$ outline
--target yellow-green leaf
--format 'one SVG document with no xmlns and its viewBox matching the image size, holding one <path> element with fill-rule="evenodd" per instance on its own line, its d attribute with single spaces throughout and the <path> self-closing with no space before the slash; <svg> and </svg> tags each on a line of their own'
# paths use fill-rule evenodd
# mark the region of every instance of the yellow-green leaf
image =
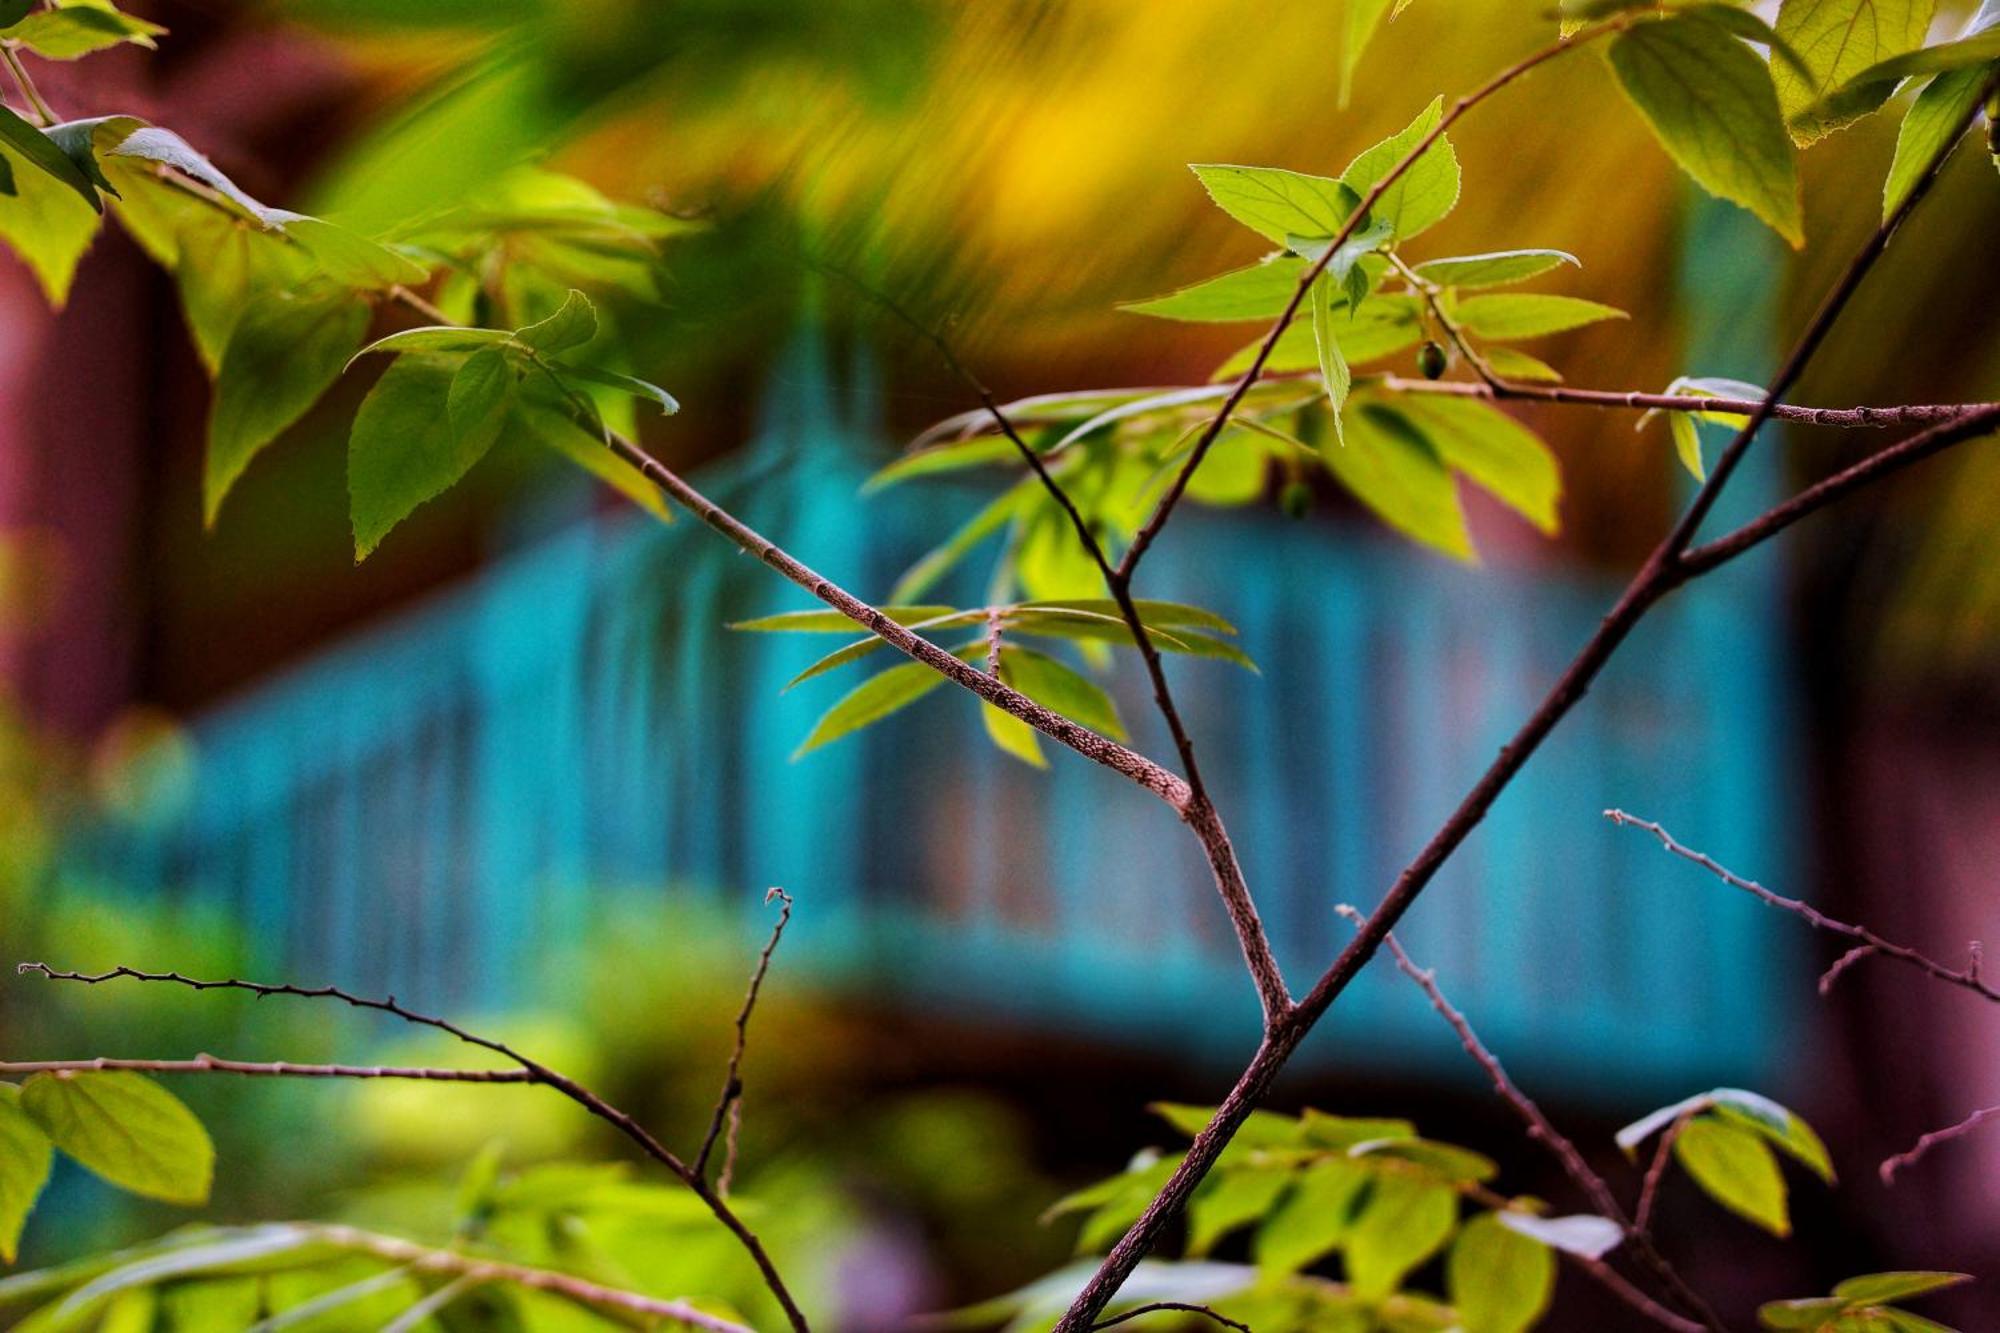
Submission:
<svg viewBox="0 0 2000 1333">
<path fill-rule="evenodd" d="M 1433 448 L 1399 419 L 1369 406 L 1350 414 L 1344 447 L 1328 440 L 1321 449 L 1321 457 L 1340 484 L 1391 527 L 1411 538 L 1462 561 L 1471 562 L 1475 556 L 1450 471 Z"/>
<path fill-rule="evenodd" d="M 1316 347 L 1318 367 L 1330 406 L 1336 449 L 1344 442 L 1343 414 L 1352 383 L 1351 372 L 1338 343 L 1331 316 L 1333 280 L 1329 274 L 1322 273 L 1315 281 L 1310 295 L 1312 328 Z"/>
<path fill-rule="evenodd" d="M 254 302 L 242 314 L 230 336 L 219 367 L 209 425 L 203 489 L 205 522 L 214 525 L 221 503 L 254 456 L 306 412 L 338 376 L 366 334 L 371 311 L 366 301 L 345 290 L 329 289 L 311 293 L 273 293 Z"/>
<path fill-rule="evenodd" d="M 1821 102 L 1871 65 L 1922 46 L 1935 12 L 1935 0 L 1783 0 L 1774 29 L 1798 55 L 1809 73 L 1803 73 L 1784 62 L 1774 62 L 1772 70 L 1781 108 L 1794 140 L 1803 147 L 1875 110 L 1887 96 L 1893 85 L 1879 85 L 1876 91 L 1858 98 L 1844 98 L 1838 107 L 1822 106 Z"/>
<path fill-rule="evenodd" d="M 371 554 L 390 531 L 420 505 L 454 485 L 483 456 L 492 442 L 492 436 L 461 437 L 452 429 L 447 402 L 452 382 L 462 358 L 407 353 L 391 364 L 362 403 L 350 432 L 348 474 L 352 522 L 357 560 Z"/>
<path fill-rule="evenodd" d="M 1622 86 L 1674 160 L 1709 192 L 1745 207 L 1796 247 L 1804 245 L 1802 205 L 1794 153 L 1768 65 L 1727 30 L 1697 15 L 1682 15 L 1638 24 L 1616 37 L 1607 54 Z"/>
<path fill-rule="evenodd" d="M 1119 309 L 1160 318 L 1194 322 L 1242 322 L 1275 319 L 1294 295 L 1305 266 L 1296 256 L 1282 255 L 1181 288 L 1167 295 L 1121 305 Z"/>
<path fill-rule="evenodd" d="M 1710 1116 L 1699 1116 L 1687 1122 L 1674 1142 L 1674 1157 L 1705 1192 L 1718 1203 L 1776 1236 L 1790 1234 L 1786 1186 L 1775 1155 L 1763 1138 L 1749 1130 Z"/>
<path fill-rule="evenodd" d="M 1549 1306 L 1555 1282 L 1555 1257 L 1549 1247 L 1503 1224 L 1498 1214 L 1487 1213 L 1469 1222 L 1458 1235 L 1447 1261 L 1447 1289 L 1466 1333 L 1520 1333 L 1533 1326 Z"/>
<path fill-rule="evenodd" d="M 1458 1196 L 1452 1187 L 1400 1174 L 1383 1173 L 1373 1178 L 1370 1196 L 1342 1242 L 1348 1276 L 1357 1294 L 1376 1300 L 1395 1292 L 1410 1271 L 1435 1253 L 1451 1237 L 1457 1222 Z"/>
<path fill-rule="evenodd" d="M 30 268 L 51 305 L 60 308 L 65 302 L 77 265 L 95 238 L 100 222 L 99 213 L 82 199 L 68 182 L 30 165 L 10 147 L 0 146 L 0 161 L 11 174 L 13 191 L 0 195 L 0 238 Z"/>
<path fill-rule="evenodd" d="M 136 1194 L 180 1204 L 198 1204 L 207 1200 L 213 1172 L 214 1150 L 206 1130 L 188 1108 L 158 1084 L 133 1072 L 49 1072 L 33 1076 L 21 1088 L 20 1107 L 58 1149 L 107 1181 Z"/>
<path fill-rule="evenodd" d="M 1330 237 L 1338 233 L 1358 201 L 1358 195 L 1342 181 L 1274 168 L 1197 163 L 1191 167 L 1216 204 L 1229 215 L 1277 244 L 1284 245 L 1287 236 Z"/>
<path fill-rule="evenodd" d="M 1414 163 L 1386 189 L 1369 211 L 1372 221 L 1389 223 L 1397 240 L 1409 240 L 1446 217 L 1458 201 L 1462 172 L 1448 136 L 1439 135 Z M 1358 199 L 1363 198 L 1440 125 L 1443 115 L 1442 97 L 1434 99 L 1406 129 L 1359 154 L 1342 174 L 1342 180 Z M 1298 232 L 1299 235 L 1328 235 L 1332 232 Z"/>
<path fill-rule="evenodd" d="M 1465 329 L 1479 337 L 1496 341 L 1524 340 L 1553 335 L 1603 321 L 1629 318 L 1625 312 L 1609 305 L 1570 296 L 1529 293 L 1480 294 L 1454 304 L 1453 316 Z"/>
<path fill-rule="evenodd" d="M 1546 533 L 1554 534 L 1559 527 L 1557 508 L 1561 493 L 1561 472 L 1555 456 L 1538 437 L 1501 409 L 1476 399 L 1411 394 L 1386 406 L 1423 436 L 1451 468 L 1472 480 Z"/>
<path fill-rule="evenodd" d="M 1970 123 L 1970 116 L 1992 71 L 1976 67 L 1945 72 L 1935 77 L 1912 104 L 1901 125 L 1892 164 L 1884 186 L 1883 215 L 1885 222 L 1903 206 L 1930 164 Z"/>
<path fill-rule="evenodd" d="M 48 1137 L 20 1107 L 17 1085 L 0 1083 L 0 1262 L 11 1263 L 16 1259 L 18 1242 L 27 1217 L 49 1175 L 53 1155 Z"/>
</svg>

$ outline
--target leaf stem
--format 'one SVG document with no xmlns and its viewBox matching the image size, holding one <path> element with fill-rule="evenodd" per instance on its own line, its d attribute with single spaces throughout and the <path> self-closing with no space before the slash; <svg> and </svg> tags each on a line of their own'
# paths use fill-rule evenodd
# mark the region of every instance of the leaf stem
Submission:
<svg viewBox="0 0 2000 1333">
<path fill-rule="evenodd" d="M 29 106 L 38 126 L 45 128 L 58 123 L 58 118 L 41 95 L 34 82 L 21 60 L 15 42 L 0 42 L 0 59 L 3 59 L 13 79 Z"/>
</svg>

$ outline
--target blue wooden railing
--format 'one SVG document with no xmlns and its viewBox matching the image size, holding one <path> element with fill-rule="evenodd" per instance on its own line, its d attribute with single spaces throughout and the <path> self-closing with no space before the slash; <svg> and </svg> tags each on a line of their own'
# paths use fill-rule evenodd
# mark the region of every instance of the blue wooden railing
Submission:
<svg viewBox="0 0 2000 1333">
<path fill-rule="evenodd" d="M 200 778 L 184 813 L 166 826 L 105 832 L 89 847 L 96 871 L 139 892 L 204 895 L 234 909 L 270 968 L 427 1003 L 523 1002 L 527 963 L 580 943 L 606 893 L 635 888 L 674 904 L 737 904 L 754 939 L 765 885 L 783 884 L 799 899 L 784 966 L 982 1022 L 1016 1022 L 1235 1062 L 1255 1039 L 1255 1002 L 1196 850 L 1156 800 L 1066 753 L 1038 774 L 986 745 L 971 701 L 945 690 L 862 736 L 790 763 L 812 720 L 851 679 L 780 689 L 826 642 L 724 633 L 723 622 L 802 603 L 699 527 L 584 518 L 498 563 L 466 586 L 328 651 L 199 720 Z M 1730 570 L 1658 610 L 1441 875 L 1402 932 L 1518 1072 L 1619 1101 L 1721 1079 L 1759 1081 L 1788 1042 L 1797 960 L 1784 930 L 1598 813 L 1616 803 L 1651 812 L 1744 868 L 1783 879 L 1796 790 L 1780 696 L 1781 625 L 1769 566 Z M 1334 903 L 1372 904 L 1589 632 L 1615 589 L 1571 572 L 1460 569 L 1351 527 L 1190 514 L 1147 567 L 1146 592 L 1210 606 L 1235 620 L 1263 675 L 1176 661 L 1194 731 L 1284 964 L 1302 986 L 1345 939 Z M 873 592 L 983 496 L 928 484 L 856 500 L 880 417 L 862 373 L 839 388 L 811 338 L 777 371 L 757 445 L 701 478 L 702 486 L 830 576 Z M 1770 316 L 1757 236 L 1734 211 L 1709 205 L 1692 213 L 1683 277 L 1693 362 L 1707 373 L 1753 374 Z M 1451 1038 L 1410 987 L 1376 967 L 1357 984 L 1305 1057 L 1396 1070 L 1464 1070 Z M 1127 717 L 1149 714 L 1139 682 L 1119 677 Z M 1736 489 L 1756 501 L 1754 467 Z"/>
<path fill-rule="evenodd" d="M 698 526 L 587 518 L 496 564 L 466 586 L 321 654 L 198 721 L 199 781 L 184 814 L 168 826 L 99 837 L 96 868 L 142 891 L 206 895 L 234 909 L 272 969 L 429 1003 L 515 1001 L 529 962 L 581 941 L 601 895 L 621 887 L 742 906 L 749 931 L 764 886 L 785 884 L 800 904 L 785 966 L 843 985 L 893 991 L 971 1020 L 1020 1022 L 1236 1060 L 1255 1036 L 1255 1004 L 1198 855 L 1161 805 L 1113 775 L 1063 753 L 1038 774 L 985 745 L 971 701 L 943 691 L 871 732 L 793 763 L 787 756 L 847 678 L 779 688 L 827 642 L 724 633 L 722 622 L 800 602 Z M 1598 813 L 1621 802 L 1658 814 L 1747 866 L 1776 875 L 1790 809 L 1769 597 L 1757 584 L 1717 582 L 1662 609 L 1448 867 L 1404 934 L 1514 1064 L 1623 1092 L 1758 1073 L 1783 1035 L 1769 992 L 1789 970 L 1781 932 Z M 1586 634 L 1612 590 L 1572 575 L 1464 569 L 1336 525 L 1192 514 L 1148 568 L 1148 591 L 1209 605 L 1234 619 L 1263 673 L 1179 662 L 1195 732 L 1282 957 L 1301 985 L 1344 939 L 1334 903 L 1372 904 Z M 838 395 L 809 341 L 778 375 L 762 440 L 701 483 L 831 576 L 874 591 L 941 530 L 944 511 L 982 498 L 936 486 L 857 501 L 863 445 L 866 393 Z M 1384 1067 L 1450 1067 L 1451 1039 L 1405 984 L 1371 973 L 1315 1050 Z M 1128 718 L 1148 713 L 1138 681 L 1119 677 Z"/>
</svg>

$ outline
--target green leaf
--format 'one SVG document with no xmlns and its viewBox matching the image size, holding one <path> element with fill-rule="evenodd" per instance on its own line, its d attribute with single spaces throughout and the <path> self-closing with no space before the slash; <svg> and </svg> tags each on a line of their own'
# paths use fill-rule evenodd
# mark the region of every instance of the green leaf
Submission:
<svg viewBox="0 0 2000 1333">
<path fill-rule="evenodd" d="M 1199 607 L 1173 602 L 1139 598 L 1133 602 L 1142 623 L 1150 628 L 1205 630 L 1232 636 L 1238 633 L 1236 627 L 1224 617 Z M 1075 598 L 1057 602 L 1028 602 L 1020 604 L 1020 609 L 1028 611 L 1053 608 L 1080 610 L 1107 616 L 1120 616 L 1122 612 L 1117 602 L 1109 598 Z"/>
<path fill-rule="evenodd" d="M 1684 1116 L 1699 1112 L 1711 1103 L 1711 1093 L 1701 1093 L 1655 1110 L 1617 1131 L 1615 1141 L 1628 1158 L 1635 1158 L 1637 1149 L 1644 1141 Z"/>
<path fill-rule="evenodd" d="M 1526 382 L 1556 384 L 1563 382 L 1563 375 L 1547 363 L 1531 355 L 1511 347 L 1498 346 L 1481 349 L 1490 370 L 1504 379 Z"/>
<path fill-rule="evenodd" d="M 1560 529 L 1557 507 L 1561 494 L 1560 468 L 1554 456 L 1540 439 L 1501 409 L 1476 399 L 1411 394 L 1386 407 L 1426 439 L 1450 468 L 1466 476 L 1549 535 Z"/>
<path fill-rule="evenodd" d="M 209 423 L 203 492 L 204 522 L 212 527 L 225 497 L 255 455 L 304 414 L 339 375 L 366 334 L 371 312 L 367 301 L 341 289 L 309 293 L 275 293 L 250 303 L 235 325 L 221 359 Z"/>
<path fill-rule="evenodd" d="M 178 257 L 175 269 L 185 320 L 199 357 L 211 375 L 216 375 L 238 320 L 259 295 L 293 288 L 304 274 L 303 255 L 275 234 L 263 232 L 218 209 L 204 205 L 181 218 L 173 236 Z"/>
<path fill-rule="evenodd" d="M 1624 1239 L 1624 1229 L 1608 1218 L 1592 1214 L 1547 1218 L 1519 1211 L 1505 1210 L 1495 1214 L 1503 1225 L 1556 1250 L 1595 1260 L 1613 1251 Z"/>
<path fill-rule="evenodd" d="M 1628 318 L 1626 313 L 1614 307 L 1575 297 L 1547 294 L 1511 293 L 1474 296 L 1454 304 L 1453 317 L 1475 336 L 1496 341 L 1526 340 L 1564 332 L 1602 321 Z"/>
<path fill-rule="evenodd" d="M 1260 262 L 1179 289 L 1167 295 L 1120 305 L 1121 310 L 1166 319 L 1193 322 L 1242 322 L 1275 319 L 1292 299 L 1306 264 L 1293 255 L 1277 255 Z"/>
<path fill-rule="evenodd" d="M 1678 16 L 1634 26 L 1616 37 L 1607 54 L 1621 84 L 1673 159 L 1708 191 L 1747 208 L 1796 247 L 1803 245 L 1802 203 L 1796 165 L 1769 66 L 1724 29 L 1699 16 Z"/>
<path fill-rule="evenodd" d="M 1974 1280 L 1970 1274 L 1941 1271 L 1896 1271 L 1859 1276 L 1842 1281 L 1833 1288 L 1832 1295 L 1851 1303 L 1866 1304 L 1884 1304 L 1960 1285 Z"/>
<path fill-rule="evenodd" d="M 1359 1144 L 1391 1139 L 1409 1139 L 1417 1137 L 1413 1122 L 1404 1119 L 1343 1117 L 1309 1109 L 1304 1114 L 1302 1125 L 1302 1139 L 1309 1146 L 1345 1153 Z"/>
<path fill-rule="evenodd" d="M 1341 1159 L 1330 1159 L 1312 1165 L 1298 1175 L 1295 1189 L 1264 1221 L 1254 1241 L 1254 1256 L 1259 1267 L 1269 1272 L 1294 1272 L 1309 1266 L 1341 1245 L 1353 1225 L 1355 1207 L 1371 1183 L 1371 1173 L 1357 1164 Z"/>
<path fill-rule="evenodd" d="M 321 271 L 333 280 L 352 287 L 375 290 L 420 283 L 427 277 L 427 268 L 385 246 L 331 222 L 307 215 L 284 213 L 282 230 L 310 254 Z"/>
<path fill-rule="evenodd" d="M 1348 1275 L 1357 1294 L 1376 1300 L 1398 1290 L 1405 1276 L 1449 1240 L 1457 1224 L 1458 1197 L 1453 1188 L 1404 1174 L 1376 1174 L 1367 1202 L 1344 1238 L 1343 1251 Z"/>
<path fill-rule="evenodd" d="M 1453 558 L 1470 562 L 1475 558 L 1451 474 L 1434 449 L 1399 418 L 1369 405 L 1350 415 L 1345 447 L 1327 443 L 1321 451 L 1323 461 L 1343 487 L 1394 529 Z"/>
<path fill-rule="evenodd" d="M 1688 1121 L 1674 1141 L 1674 1157 L 1705 1192 L 1719 1204 L 1774 1235 L 1785 1237 L 1790 1231 L 1785 1184 L 1774 1154 L 1761 1135 L 1731 1123 L 1705 1115 Z"/>
<path fill-rule="evenodd" d="M 1447 1290 L 1466 1333 L 1522 1333 L 1534 1325 L 1550 1305 L 1555 1281 L 1555 1254 L 1545 1245 L 1505 1225 L 1500 1214 L 1489 1213 L 1473 1219 L 1459 1233 L 1447 1261 Z"/>
<path fill-rule="evenodd" d="M 357 560 L 365 559 L 397 524 L 423 503 L 454 485 L 485 453 L 493 437 L 462 438 L 452 429 L 447 400 L 462 359 L 419 354 L 399 357 L 380 378 L 361 405 L 350 432 L 348 474 L 352 518 Z"/>
<path fill-rule="evenodd" d="M 1415 266 L 1418 275 L 1439 286 L 1473 288 L 1508 285 L 1541 275 L 1566 263 L 1581 268 L 1581 263 L 1575 256 L 1563 251 L 1550 249 L 1523 249 L 1432 260 Z"/>
<path fill-rule="evenodd" d="M 1691 413 L 1673 412 L 1667 414 L 1671 438 L 1678 458 L 1683 466 L 1697 483 L 1705 481 L 1706 473 L 1698 428 Z"/>
<path fill-rule="evenodd" d="M 1775 1147 L 1791 1156 L 1830 1184 L 1834 1179 L 1834 1171 L 1828 1152 L 1816 1132 L 1796 1113 L 1760 1094 L 1733 1088 L 1717 1088 L 1711 1095 L 1716 1113 L 1722 1118 L 1758 1134 Z"/>
<path fill-rule="evenodd" d="M 1478 1153 L 1453 1145 L 1414 1137 L 1396 1136 L 1355 1144 L 1347 1150 L 1350 1158 L 1365 1161 L 1387 1158 L 1419 1169 L 1419 1174 L 1439 1183 L 1454 1185 L 1487 1182 L 1497 1175 L 1498 1167 L 1492 1160 Z"/>
<path fill-rule="evenodd" d="M 1352 383 L 1351 373 L 1334 334 L 1331 312 L 1333 281 L 1329 275 L 1323 274 L 1315 281 L 1311 294 L 1311 321 L 1317 352 L 1319 371 L 1330 407 L 1336 448 L 1344 444 L 1343 414 Z"/>
<path fill-rule="evenodd" d="M 56 1147 L 108 1182 L 134 1193 L 172 1203 L 197 1204 L 207 1200 L 213 1171 L 214 1149 L 200 1121 L 176 1098 L 158 1084 L 131 1072 L 38 1073 L 21 1086 L 20 1107 Z"/>
<path fill-rule="evenodd" d="M 33 13 L 6 32 L 7 40 L 18 42 L 45 59 L 73 60 L 127 42 L 151 49 L 156 45 L 153 38 L 167 33 L 164 27 L 119 11 L 106 0 L 56 0 L 58 7 Z"/>
<path fill-rule="evenodd" d="M 1222 1238 L 1270 1214 L 1294 1178 L 1289 1170 L 1255 1168 L 1214 1172 L 1189 1202 L 1187 1254 L 1191 1257 L 1205 1256 Z"/>
<path fill-rule="evenodd" d="M 553 354 L 586 344 L 596 336 L 598 324 L 594 306 L 582 291 L 571 288 L 559 309 L 546 319 L 518 330 L 514 336 L 520 343 L 540 353 Z"/>
<path fill-rule="evenodd" d="M 53 1152 L 47 1135 L 20 1107 L 20 1092 L 14 1083 L 0 1083 L 0 1262 L 12 1264 L 18 1255 L 17 1245 L 26 1220 L 51 1170 Z"/>
<path fill-rule="evenodd" d="M 467 356 L 453 374 L 446 396 L 446 415 L 451 429 L 461 448 L 483 452 L 496 440 L 509 409 L 515 382 L 514 372 L 505 348 L 490 345 Z"/>
<path fill-rule="evenodd" d="M 1932 161 L 1970 124 L 1970 116 L 1990 76 L 1990 70 L 1976 67 L 1945 72 L 1932 80 L 1911 106 L 1902 123 L 1892 163 L 1884 188 L 1883 217 L 1885 222 L 1903 206 Z"/>
<path fill-rule="evenodd" d="M 945 682 L 945 677 L 920 662 L 905 662 L 869 678 L 840 699 L 817 722 L 792 757 L 796 759 L 812 751 L 884 719 L 917 701 Z M 956 650 L 955 655 L 968 662 L 984 655 L 985 645 L 979 642 Z"/>
<path fill-rule="evenodd" d="M 1407 241 L 1440 221 L 1454 208 L 1460 192 L 1461 170 L 1449 138 L 1442 135 L 1388 188 L 1370 210 L 1373 220 L 1389 222 L 1396 239 Z M 1439 96 L 1406 129 L 1363 152 L 1347 167 L 1341 179 L 1358 199 L 1363 198 L 1441 123 L 1444 102 Z M 1332 231 L 1297 231 L 1301 235 L 1334 235 Z"/>
<path fill-rule="evenodd" d="M 32 11 L 39 0 L 0 0 L 0 28 L 11 27 Z"/>
<path fill-rule="evenodd" d="M 734 631 L 796 633 L 829 633 L 854 634 L 859 628 L 853 619 L 838 611 L 817 609 L 781 613 L 730 623 L 726 627 Z M 960 613 L 957 608 L 943 605 L 885 605 L 879 609 L 886 618 L 900 625 L 909 626 Z"/>
<path fill-rule="evenodd" d="M 1816 1330 L 1833 1327 L 1834 1323 L 1847 1309 L 1847 1303 L 1831 1296 L 1769 1302 L 1759 1308 L 1759 1318 L 1764 1327 L 1776 1330 Z"/>
<path fill-rule="evenodd" d="M 1005 682 L 1037 702 L 1115 740 L 1125 741 L 1127 735 L 1112 698 L 1104 689 L 1059 660 L 1031 649 L 1008 645 L 1001 650 L 1002 675 Z"/>
<path fill-rule="evenodd" d="M 1338 335 L 1343 356 L 1350 366 L 1365 364 L 1417 345 L 1425 338 L 1419 298 L 1398 295 L 1376 295 L 1358 311 L 1338 321 Z M 1317 342 L 1309 320 L 1293 322 L 1280 338 L 1265 368 L 1272 373 L 1318 369 Z M 1214 372 L 1212 380 L 1232 380 L 1247 369 L 1263 341 L 1262 337 L 1240 350 Z"/>
<path fill-rule="evenodd" d="M 0 193 L 0 236 L 33 273 L 52 307 L 63 306 L 78 263 L 95 238 L 100 222 L 98 210 L 83 203 L 71 183 L 44 170 L 16 168 L 27 160 L 17 157 L 10 140 L 0 140 L 9 146 L 0 149 L 0 171 L 12 184 L 12 190 Z M 4 116 L 0 116 L 0 129 L 4 129 Z"/>
<path fill-rule="evenodd" d="M 1776 32 L 1800 57 L 1810 73 L 1802 73 L 1782 63 L 1772 70 L 1781 109 L 1796 143 L 1805 146 L 1871 112 L 1885 100 L 1893 85 L 1842 100 L 1839 107 L 1821 106 L 1824 99 L 1845 86 L 1852 77 L 1887 59 L 1922 46 L 1935 11 L 1935 0 L 1784 0 L 1776 19 Z"/>
<path fill-rule="evenodd" d="M 468 352 L 512 343 L 515 336 L 502 330 L 448 326 L 423 326 L 388 335 L 369 344 L 356 353 L 350 365 L 367 355 L 382 353 L 437 352 L 441 353 Z"/>
<path fill-rule="evenodd" d="M 1047 769 L 1048 762 L 1042 753 L 1036 731 L 1019 718 L 990 703 L 981 702 L 982 721 L 989 739 L 1003 752 L 1037 769 Z"/>
<path fill-rule="evenodd" d="M 665 415 L 677 413 L 680 407 L 678 401 L 664 389 L 642 379 L 616 372 L 558 362 L 547 362 L 564 379 L 573 378 L 615 389 L 652 403 Z"/>
<path fill-rule="evenodd" d="M 1339 105 L 1345 107 L 1349 102 L 1354 74 L 1384 15 L 1389 9 L 1390 0 L 1342 0 L 1344 10 L 1339 59 Z M 1399 0 L 1395 11 L 1400 12 L 1407 0 Z"/>
<path fill-rule="evenodd" d="M 2000 59 L 2000 11 L 1982 10 L 1971 34 L 1954 41 L 1923 48 L 1884 61 L 1855 76 L 1831 101 L 1836 112 L 1857 102 L 1863 102 L 1892 90 L 1902 79 L 1922 74 L 1935 73 L 1986 65 Z"/>
<path fill-rule="evenodd" d="M 0 104 L 0 142 L 12 149 L 24 159 L 73 191 L 97 213 L 103 212 L 103 204 L 90 177 L 48 134 Z"/>
<path fill-rule="evenodd" d="M 578 423 L 574 405 L 543 375 L 518 382 L 513 397 L 513 407 L 507 430 L 517 430 L 618 491 L 643 510 L 662 522 L 672 522 L 673 512 L 662 490 L 608 447 L 601 434 Z"/>
<path fill-rule="evenodd" d="M 173 1282 L 159 1288 L 161 1310 L 167 1328 L 175 1333 L 196 1333 L 200 1330 L 247 1329 L 256 1324 L 262 1309 L 262 1285 L 258 1275 L 246 1275 Z"/>
<path fill-rule="evenodd" d="M 1195 163 L 1191 167 L 1215 203 L 1230 216 L 1282 246 L 1288 236 L 1333 236 L 1339 233 L 1359 201 L 1358 193 L 1338 180 L 1272 168 Z"/>
<path fill-rule="evenodd" d="M 1863 1318 L 1877 1320 L 1884 1333 L 1958 1333 L 1954 1329 L 1904 1310 L 1892 1307 L 1884 1307 L 1870 1311 Z M 1846 1329 L 1839 1329 L 1837 1333 L 1846 1333 Z"/>
<path fill-rule="evenodd" d="M 251 196 L 178 134 L 130 116 L 115 116 L 74 123 L 77 128 L 88 127 L 90 151 L 101 157 L 126 158 L 166 165 L 208 186 L 267 230 L 281 231 L 287 221 L 299 215 L 270 208 Z M 50 132 L 68 128 L 60 125 Z"/>
</svg>

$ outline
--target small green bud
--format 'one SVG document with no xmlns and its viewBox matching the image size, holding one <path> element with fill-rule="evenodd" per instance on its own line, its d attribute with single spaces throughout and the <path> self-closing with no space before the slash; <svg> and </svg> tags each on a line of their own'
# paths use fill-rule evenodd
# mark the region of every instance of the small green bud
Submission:
<svg viewBox="0 0 2000 1333">
<path fill-rule="evenodd" d="M 1311 487 L 1302 480 L 1295 479 L 1287 483 L 1283 489 L 1280 498 L 1281 508 L 1288 518 L 1296 520 L 1306 517 L 1312 511 L 1314 498 Z"/>
<path fill-rule="evenodd" d="M 1448 367 L 1448 358 L 1445 349 L 1434 340 L 1424 342 L 1418 356 L 1418 368 L 1426 379 L 1436 380 L 1442 377 Z"/>
</svg>

